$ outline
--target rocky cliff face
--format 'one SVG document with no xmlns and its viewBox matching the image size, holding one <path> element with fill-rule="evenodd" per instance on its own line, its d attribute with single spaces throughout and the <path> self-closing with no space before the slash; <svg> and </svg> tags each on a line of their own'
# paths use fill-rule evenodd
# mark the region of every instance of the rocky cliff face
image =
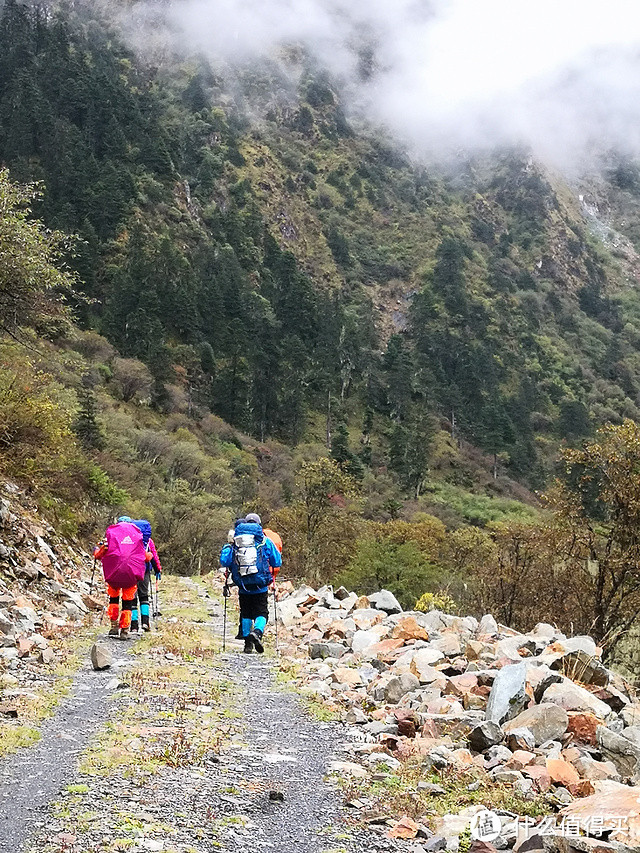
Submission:
<svg viewBox="0 0 640 853">
<path fill-rule="evenodd" d="M 84 625 L 91 610 L 101 610 L 102 602 L 89 595 L 91 560 L 80 544 L 60 537 L 40 513 L 37 506 L 24 490 L 11 482 L 3 481 L 0 485 L 0 685 L 3 689 L 0 713 L 17 717 L 15 702 L 24 694 L 25 684 L 53 678 L 56 664 L 63 662 L 68 653 L 63 640 Z"/>
</svg>

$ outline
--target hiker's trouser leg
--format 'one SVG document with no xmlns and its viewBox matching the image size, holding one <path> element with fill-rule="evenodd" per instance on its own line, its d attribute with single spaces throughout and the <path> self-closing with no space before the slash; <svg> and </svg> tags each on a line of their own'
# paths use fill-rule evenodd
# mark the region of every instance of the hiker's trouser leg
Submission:
<svg viewBox="0 0 640 853">
<path fill-rule="evenodd" d="M 120 609 L 119 605 L 120 601 L 120 589 L 112 587 L 111 585 L 107 584 L 107 588 L 109 599 L 109 604 L 107 611 L 108 618 L 113 622 L 117 621 L 118 619 Z"/>
<path fill-rule="evenodd" d="M 119 625 L 121 629 L 129 629 L 131 622 L 131 616 L 133 604 L 136 595 L 137 585 L 122 590 L 122 611 L 120 615 Z"/>
<path fill-rule="evenodd" d="M 140 608 L 141 623 L 144 625 L 149 625 L 149 618 L 150 612 L 149 603 L 150 591 L 151 573 L 147 571 L 143 579 L 139 580 L 137 586 L 137 598 L 139 602 Z"/>
<path fill-rule="evenodd" d="M 254 627 L 263 632 L 268 620 L 268 592 L 252 594 L 239 593 L 240 613 L 243 635 L 246 637 Z"/>
</svg>

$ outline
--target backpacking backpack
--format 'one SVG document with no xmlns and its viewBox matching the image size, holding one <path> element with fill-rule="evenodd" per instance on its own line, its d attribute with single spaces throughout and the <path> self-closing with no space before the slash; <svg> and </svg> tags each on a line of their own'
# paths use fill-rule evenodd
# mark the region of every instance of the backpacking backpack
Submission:
<svg viewBox="0 0 640 853">
<path fill-rule="evenodd" d="M 131 587 L 144 578 L 146 569 L 146 550 L 143 539 L 143 534 L 137 526 L 130 522 L 122 522 L 110 526 L 106 531 L 107 552 L 102 559 L 103 571 L 106 582 L 111 586 L 117 589 Z"/>
<path fill-rule="evenodd" d="M 233 580 L 240 591 L 251 592 L 257 592 L 267 588 L 271 581 L 271 572 L 265 550 L 266 539 L 257 525 L 237 525 L 232 546 L 233 552 L 231 571 Z"/>
<path fill-rule="evenodd" d="M 132 520 L 132 522 L 141 532 L 143 536 L 143 540 L 145 548 L 148 548 L 148 544 L 152 534 L 152 530 L 151 525 L 149 521 L 144 519 L 138 520 Z"/>
</svg>

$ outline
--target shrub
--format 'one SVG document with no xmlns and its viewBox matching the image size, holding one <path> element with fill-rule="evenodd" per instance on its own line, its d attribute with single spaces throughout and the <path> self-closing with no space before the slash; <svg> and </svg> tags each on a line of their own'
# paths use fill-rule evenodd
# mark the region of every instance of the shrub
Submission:
<svg viewBox="0 0 640 853">
<path fill-rule="evenodd" d="M 422 612 L 427 612 L 433 610 L 438 610 L 445 613 L 452 614 L 458 613 L 459 607 L 455 600 L 446 592 L 442 591 L 436 593 L 426 592 L 416 602 L 414 606 L 414 610 Z"/>
</svg>

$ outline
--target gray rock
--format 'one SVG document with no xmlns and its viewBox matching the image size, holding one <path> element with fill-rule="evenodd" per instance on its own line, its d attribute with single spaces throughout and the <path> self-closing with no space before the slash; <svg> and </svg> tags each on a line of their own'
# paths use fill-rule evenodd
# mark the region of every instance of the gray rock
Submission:
<svg viewBox="0 0 640 853">
<path fill-rule="evenodd" d="M 438 853 L 441 851 L 446 850 L 447 846 L 447 840 L 444 836 L 434 835 L 429 839 L 422 843 L 422 849 L 427 853 Z"/>
<path fill-rule="evenodd" d="M 487 635 L 492 636 L 499 633 L 498 625 L 494 617 L 490 614 L 486 614 L 481 619 L 477 630 L 478 635 Z"/>
<path fill-rule="evenodd" d="M 345 717 L 345 722 L 349 724 L 354 725 L 366 724 L 368 721 L 368 717 L 361 709 L 356 707 L 352 707 L 347 713 Z"/>
<path fill-rule="evenodd" d="M 0 557 L 1 559 L 5 559 L 9 557 L 11 552 L 10 551 L 4 544 L 0 542 Z"/>
<path fill-rule="evenodd" d="M 504 730 L 508 738 L 510 732 L 524 728 L 529 730 L 533 736 L 536 747 L 549 740 L 557 740 L 564 734 L 568 726 L 568 713 L 561 707 L 553 703 L 544 703 L 532 707 L 523 711 L 503 726 Z"/>
<path fill-rule="evenodd" d="M 4 611 L 0 610 L 0 633 L 7 635 L 13 635 L 15 626 L 14 627 L 14 623 Z"/>
<path fill-rule="evenodd" d="M 499 671 L 493 683 L 487 704 L 486 715 L 487 720 L 491 720 L 498 723 L 502 723 L 518 715 L 526 706 L 528 699 L 525 691 L 526 667 L 524 663 L 506 665 Z"/>
<path fill-rule="evenodd" d="M 524 726 L 510 729 L 506 737 L 505 741 L 508 747 L 513 751 L 520 749 L 531 750 L 535 747 L 535 737 L 532 731 L 528 728 Z"/>
<path fill-rule="evenodd" d="M 55 653 L 52 648 L 43 648 L 39 654 L 39 658 L 40 662 L 46 665 L 50 665 L 54 662 L 56 658 Z"/>
<path fill-rule="evenodd" d="M 491 777 L 496 781 L 515 785 L 525 777 L 518 771 L 510 770 L 501 767 L 497 767 L 491 771 Z"/>
<path fill-rule="evenodd" d="M 640 725 L 635 725 L 624 728 L 620 733 L 629 740 L 637 746 L 640 747 Z M 608 725 L 607 728 L 611 729 L 611 725 Z"/>
<path fill-rule="evenodd" d="M 14 572 L 17 577 L 24 578 L 27 582 L 31 582 L 37 580 L 40 574 L 38 566 L 30 560 L 26 560 L 25 565 L 19 565 L 14 568 Z"/>
<path fill-rule="evenodd" d="M 444 836 L 435 835 L 422 843 L 422 849 L 427 853 L 439 853 L 439 851 L 447 850 L 447 840 Z"/>
<path fill-rule="evenodd" d="M 597 743 L 603 756 L 614 764 L 619 773 L 626 778 L 630 778 L 636 782 L 640 780 L 640 747 L 629 739 L 612 731 L 604 726 L 599 726 L 596 731 Z"/>
<path fill-rule="evenodd" d="M 474 728 L 468 735 L 468 742 L 471 748 L 478 752 L 482 752 L 495 745 L 501 743 L 504 739 L 504 734 L 501 728 L 497 723 L 490 720 L 486 720 Z"/>
<path fill-rule="evenodd" d="M 334 593 L 335 598 L 342 601 L 349 597 L 351 594 L 344 586 L 340 586 Z"/>
<path fill-rule="evenodd" d="M 632 704 L 622 709 L 621 714 L 622 718 L 626 726 L 633 726 L 640 725 L 640 704 Z M 3 629 L 0 621 L 0 631 Z"/>
<path fill-rule="evenodd" d="M 313 659 L 339 658 L 348 650 L 344 644 L 328 642 L 326 643 L 312 643 L 309 647 L 309 657 Z"/>
<path fill-rule="evenodd" d="M 568 679 L 564 679 L 561 683 L 552 684 L 543 694 L 543 702 L 553 702 L 568 711 L 584 711 L 592 713 L 601 719 L 607 719 L 612 713 L 611 708 L 586 689 L 572 682 Z"/>
<path fill-rule="evenodd" d="M 535 688 L 534 693 L 535 702 L 539 704 L 543 701 L 543 697 L 546 690 L 553 684 L 560 683 L 563 681 L 563 677 L 558 673 L 549 672 L 549 674 L 543 678 Z"/>
<path fill-rule="evenodd" d="M 402 608 L 392 592 L 383 589 L 378 592 L 368 596 L 371 604 L 375 609 L 382 610 L 389 614 L 396 614 L 402 612 Z"/>
<path fill-rule="evenodd" d="M 391 678 L 387 684 L 384 693 L 386 702 L 390 704 L 397 704 L 404 695 L 419 688 L 420 683 L 417 677 L 411 673 L 405 673 L 400 676 Z"/>
<path fill-rule="evenodd" d="M 489 748 L 485 754 L 485 768 L 490 769 L 498 765 L 503 764 L 511 758 L 513 752 L 504 745 L 499 744 Z"/>
<path fill-rule="evenodd" d="M 113 659 L 109 649 L 105 644 L 95 643 L 91 649 L 91 660 L 94 670 L 99 671 L 109 668 L 113 664 Z"/>
</svg>

